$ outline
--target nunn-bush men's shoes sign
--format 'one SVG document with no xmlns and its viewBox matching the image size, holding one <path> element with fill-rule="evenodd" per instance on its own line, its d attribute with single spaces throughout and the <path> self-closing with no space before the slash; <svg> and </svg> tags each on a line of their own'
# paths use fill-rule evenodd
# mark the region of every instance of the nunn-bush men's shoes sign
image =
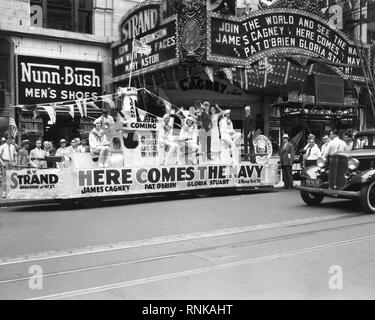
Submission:
<svg viewBox="0 0 375 320">
<path fill-rule="evenodd" d="M 80 99 L 85 99 L 102 95 L 102 64 L 98 63 L 57 59 L 23 56 L 18 56 L 18 103 L 23 105 L 56 102 L 68 101 Z"/>
</svg>

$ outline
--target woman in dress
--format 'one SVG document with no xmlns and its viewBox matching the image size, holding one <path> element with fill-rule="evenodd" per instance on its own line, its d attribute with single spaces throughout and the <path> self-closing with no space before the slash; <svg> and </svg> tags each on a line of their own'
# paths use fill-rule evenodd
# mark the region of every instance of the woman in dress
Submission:
<svg viewBox="0 0 375 320">
<path fill-rule="evenodd" d="M 220 145 L 219 128 L 219 124 L 218 126 L 219 121 L 219 117 L 222 112 L 222 111 L 218 106 L 216 103 L 215 106 L 211 106 L 210 111 L 212 125 L 211 132 L 211 148 L 212 160 L 216 161 L 221 159 L 220 158 Z"/>
</svg>

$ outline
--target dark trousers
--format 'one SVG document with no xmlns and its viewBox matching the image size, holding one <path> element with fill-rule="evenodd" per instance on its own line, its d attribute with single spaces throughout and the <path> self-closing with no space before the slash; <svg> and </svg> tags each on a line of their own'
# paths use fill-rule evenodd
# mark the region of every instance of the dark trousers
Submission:
<svg viewBox="0 0 375 320">
<path fill-rule="evenodd" d="M 282 172 L 282 177 L 284 184 L 285 187 L 288 188 L 292 188 L 293 186 L 293 178 L 292 169 L 292 165 L 283 165 L 281 166 Z"/>
<path fill-rule="evenodd" d="M 201 155 L 204 157 L 204 160 L 206 156 L 208 160 L 211 160 L 211 132 L 207 132 L 203 129 L 202 128 L 199 132 L 199 139 L 201 146 L 201 152 L 205 155 Z"/>
<path fill-rule="evenodd" d="M 255 154 L 255 152 L 253 142 L 253 136 L 251 133 L 249 137 L 248 138 L 249 132 L 245 132 L 244 135 L 244 161 L 249 160 L 253 163 L 255 163 L 255 156 L 253 155 L 251 156 L 250 154 Z"/>
</svg>

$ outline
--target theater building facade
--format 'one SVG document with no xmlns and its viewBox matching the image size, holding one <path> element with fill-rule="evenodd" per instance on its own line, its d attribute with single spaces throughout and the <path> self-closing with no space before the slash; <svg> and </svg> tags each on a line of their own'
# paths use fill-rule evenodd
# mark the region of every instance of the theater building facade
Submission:
<svg viewBox="0 0 375 320">
<path fill-rule="evenodd" d="M 110 44 L 118 37 L 118 23 L 122 16 L 139 1 L 89 0 L 78 1 L 70 0 L 0 0 L 0 138 L 9 132 L 9 117 L 15 117 L 21 134 L 19 138 L 27 138 L 34 140 L 38 137 L 55 140 L 74 137 L 87 130 L 87 119 L 81 119 L 78 115 L 74 120 L 63 110 L 57 111 L 57 123 L 52 126 L 46 113 L 41 110 L 39 119 L 34 119 L 32 113 L 24 112 L 20 118 L 13 114 L 16 109 L 10 106 L 30 106 L 43 103 L 62 102 L 96 96 L 112 91 L 111 82 L 112 69 Z M 92 118 L 97 115 L 92 113 Z"/>
<path fill-rule="evenodd" d="M 212 104 L 217 104 L 223 109 L 231 109 L 235 127 L 240 131 L 245 105 L 251 105 L 257 118 L 257 126 L 276 143 L 282 133 L 287 132 L 298 142 L 308 133 L 314 133 L 320 138 L 324 132 L 334 127 L 344 131 L 349 128 L 362 129 L 373 125 L 374 110 L 370 92 L 374 89 L 372 80 L 374 62 L 370 40 L 373 35 L 371 22 L 351 23 L 361 14 L 371 15 L 373 6 L 371 1 L 366 1 L 366 10 L 349 1 L 256 1 L 185 0 L 181 1 L 143 1 L 123 16 L 119 24 L 119 39 L 112 44 L 113 87 L 129 86 L 129 77 L 132 86 L 145 88 L 173 105 L 187 109 L 198 101 L 208 101 Z M 138 99 L 152 113 L 163 115 L 165 102 L 145 96 Z M 151 47 L 151 55 L 132 55 L 133 37 Z"/>
</svg>

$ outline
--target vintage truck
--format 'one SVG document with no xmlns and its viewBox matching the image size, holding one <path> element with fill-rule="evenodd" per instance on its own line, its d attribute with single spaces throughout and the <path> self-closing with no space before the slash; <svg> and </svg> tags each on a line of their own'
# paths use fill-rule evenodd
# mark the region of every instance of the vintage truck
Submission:
<svg viewBox="0 0 375 320">
<path fill-rule="evenodd" d="M 316 205 L 320 203 L 325 196 L 339 198 L 358 199 L 363 210 L 369 213 L 375 213 L 375 129 L 361 132 L 356 135 L 354 140 L 353 149 L 347 152 L 340 152 L 329 157 L 329 159 L 320 158 L 316 161 L 316 165 L 305 167 L 301 175 L 301 185 L 296 188 L 300 190 L 301 199 L 308 205 Z"/>
</svg>

